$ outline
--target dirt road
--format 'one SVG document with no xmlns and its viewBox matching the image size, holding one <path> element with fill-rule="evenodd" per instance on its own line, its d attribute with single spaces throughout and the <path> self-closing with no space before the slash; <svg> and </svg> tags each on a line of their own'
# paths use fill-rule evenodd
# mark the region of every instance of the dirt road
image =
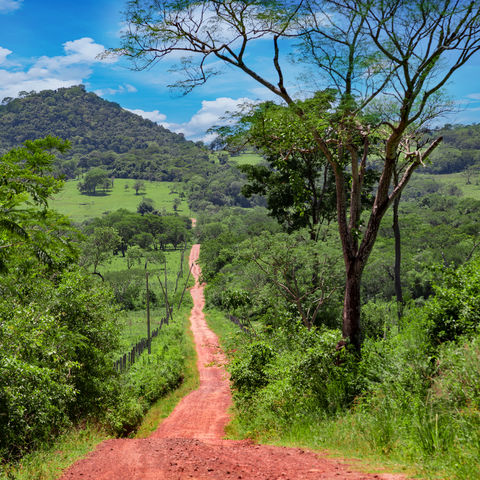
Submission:
<svg viewBox="0 0 480 480">
<path fill-rule="evenodd" d="M 223 367 L 225 359 L 220 349 L 216 335 L 207 327 L 203 312 L 204 303 L 203 286 L 199 284 L 200 267 L 196 263 L 199 253 L 200 245 L 193 245 L 190 255 L 190 265 L 194 264 L 193 271 L 196 283 L 191 292 L 194 304 L 191 314 L 191 325 L 198 354 L 198 367 L 200 375 L 200 387 L 185 397 L 170 415 L 148 439 L 134 439 L 108 440 L 99 445 L 89 456 L 73 465 L 62 475 L 61 480 L 83 479 L 98 480 L 178 480 L 182 479 L 211 480 L 239 479 L 264 480 L 280 479 L 285 480 L 324 480 L 329 479 L 370 480 L 374 479 L 401 480 L 402 476 L 385 474 L 379 475 L 354 472 L 348 465 L 320 457 L 316 454 L 298 449 L 256 445 L 251 442 L 223 440 L 224 428 L 229 419 L 227 411 L 231 403 L 231 399 L 227 375 Z"/>
</svg>

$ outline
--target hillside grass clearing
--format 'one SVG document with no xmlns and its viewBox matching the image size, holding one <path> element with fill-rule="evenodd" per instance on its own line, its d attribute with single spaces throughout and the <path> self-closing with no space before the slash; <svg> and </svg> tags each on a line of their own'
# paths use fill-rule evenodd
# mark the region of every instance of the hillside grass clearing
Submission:
<svg viewBox="0 0 480 480">
<path fill-rule="evenodd" d="M 94 195 L 81 194 L 77 187 L 79 180 L 70 180 L 65 183 L 61 192 L 51 201 L 50 206 L 59 212 L 69 217 L 76 223 L 80 223 L 90 218 L 99 217 L 103 214 L 123 208 L 133 212 L 137 211 L 138 206 L 144 197 L 152 199 L 155 207 L 160 213 L 174 213 L 173 203 L 175 198 L 180 198 L 180 203 L 177 211 L 179 215 L 191 215 L 186 200 L 179 197 L 180 189 L 179 184 L 172 182 L 143 181 L 145 185 L 145 189 L 136 194 L 133 186 L 136 180 L 132 179 L 115 179 L 113 189 L 105 194 L 101 191 Z"/>
<path fill-rule="evenodd" d="M 460 171 L 459 173 L 443 174 L 428 174 L 420 173 L 417 178 L 427 178 L 442 184 L 445 185 L 454 185 L 460 189 L 465 197 L 471 198 L 476 200 L 480 200 L 480 187 L 479 176 L 473 176 L 470 184 L 467 184 L 466 178 Z"/>
</svg>

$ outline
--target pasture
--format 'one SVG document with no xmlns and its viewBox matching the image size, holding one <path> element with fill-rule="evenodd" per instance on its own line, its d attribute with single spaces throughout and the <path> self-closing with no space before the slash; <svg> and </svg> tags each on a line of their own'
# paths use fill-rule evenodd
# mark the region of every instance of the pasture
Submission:
<svg viewBox="0 0 480 480">
<path fill-rule="evenodd" d="M 81 194 L 77 187 L 79 180 L 70 180 L 65 183 L 63 189 L 51 202 L 50 206 L 59 212 L 70 217 L 75 223 L 80 223 L 89 218 L 97 217 L 109 212 L 122 208 L 135 212 L 144 197 L 152 199 L 155 207 L 159 212 L 174 213 L 174 199 L 178 197 L 181 201 L 177 210 L 180 215 L 190 215 L 187 202 L 179 197 L 180 187 L 176 182 L 165 182 L 143 181 L 146 187 L 137 195 L 133 186 L 136 180 L 132 179 L 115 179 L 113 189 L 105 193 L 100 191 L 95 195 Z"/>
</svg>

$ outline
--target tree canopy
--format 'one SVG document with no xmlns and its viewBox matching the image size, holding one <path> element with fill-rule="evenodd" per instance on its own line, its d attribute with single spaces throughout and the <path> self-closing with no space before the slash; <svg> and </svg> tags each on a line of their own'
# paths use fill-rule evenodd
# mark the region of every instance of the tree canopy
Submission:
<svg viewBox="0 0 480 480">
<path fill-rule="evenodd" d="M 401 193 L 414 171 L 425 162 L 441 141 L 441 137 L 426 139 L 422 129 L 450 106 L 441 95 L 442 88 L 452 77 L 480 48 L 480 3 L 475 0 L 444 0 L 437 2 L 426 0 L 303 0 L 296 2 L 285 0 L 210 1 L 134 0 L 129 2 L 126 14 L 127 30 L 121 47 L 115 51 L 131 58 L 136 68 L 144 68 L 173 53 L 182 52 L 186 57 L 179 65 L 186 74 L 179 84 L 187 91 L 207 81 L 215 73 L 218 60 L 242 71 L 272 92 L 294 112 L 298 120 L 309 132 L 335 176 L 337 219 L 345 266 L 346 280 L 343 317 L 343 336 L 359 348 L 360 340 L 360 288 L 362 274 L 375 242 L 382 218 L 396 197 Z M 284 61 L 280 54 L 291 42 L 294 56 L 311 69 L 313 81 L 321 91 L 306 104 L 295 99 L 295 86 L 287 83 Z M 380 174 L 374 201 L 367 219 L 362 216 L 362 192 L 369 165 L 381 158 Z M 257 70 L 249 64 L 248 47 L 260 38 L 269 43 L 271 47 L 271 70 Z M 392 188 L 395 165 L 400 158 L 408 160 L 408 166 Z"/>
</svg>

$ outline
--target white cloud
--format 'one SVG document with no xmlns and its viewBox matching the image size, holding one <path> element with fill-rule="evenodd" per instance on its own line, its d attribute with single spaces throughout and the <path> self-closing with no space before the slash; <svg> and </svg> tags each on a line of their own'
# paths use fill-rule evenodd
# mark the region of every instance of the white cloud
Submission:
<svg viewBox="0 0 480 480">
<path fill-rule="evenodd" d="M 106 49 L 102 45 L 95 43 L 93 39 L 86 37 L 80 39 L 69 41 L 63 44 L 65 54 L 52 57 L 43 56 L 38 58 L 30 66 L 26 65 L 5 66 L 5 59 L 12 52 L 4 48 L 0 48 L 0 64 L 4 64 L 0 70 L 0 99 L 6 97 L 16 97 L 20 91 L 40 91 L 46 89 L 54 89 L 76 85 L 83 83 L 92 73 L 92 66 L 101 63 L 111 63 L 117 60 L 112 58 L 102 59 L 97 57 Z M 128 85 L 121 86 L 124 91 L 135 91 L 135 87 Z"/>
<path fill-rule="evenodd" d="M 467 95 L 467 98 L 474 100 L 480 100 L 480 93 L 474 93 Z"/>
<path fill-rule="evenodd" d="M 122 84 L 124 85 L 120 85 L 116 88 L 112 88 L 98 89 L 93 92 L 99 96 L 112 95 L 114 95 L 124 93 L 126 92 L 131 93 L 137 92 L 137 89 L 133 86 L 129 84 Z"/>
<path fill-rule="evenodd" d="M 13 52 L 5 48 L 0 47 L 0 63 L 3 63 L 6 59 L 7 56 Z"/>
<path fill-rule="evenodd" d="M 160 124 L 164 124 L 163 123 L 166 119 L 167 118 L 165 114 L 163 114 L 157 110 L 150 111 L 146 111 L 139 109 L 126 109 L 131 112 L 144 118 Z"/>
<path fill-rule="evenodd" d="M 23 0 L 0 0 L 0 14 L 9 12 L 14 11 L 20 8 Z"/>
<path fill-rule="evenodd" d="M 213 140 L 216 135 L 211 133 L 206 133 L 209 128 L 221 123 L 224 124 L 229 123 L 228 117 L 230 113 L 236 112 L 247 105 L 250 105 L 256 102 L 248 98 L 233 99 L 228 97 L 221 97 L 211 101 L 206 100 L 202 101 L 202 108 L 196 113 L 192 117 L 188 122 L 180 123 L 175 123 L 167 122 L 167 116 L 156 110 L 150 112 L 146 112 L 142 110 L 130 110 L 163 126 L 176 133 L 180 133 L 184 134 L 186 138 L 194 141 L 201 140 L 207 143 Z"/>
</svg>

